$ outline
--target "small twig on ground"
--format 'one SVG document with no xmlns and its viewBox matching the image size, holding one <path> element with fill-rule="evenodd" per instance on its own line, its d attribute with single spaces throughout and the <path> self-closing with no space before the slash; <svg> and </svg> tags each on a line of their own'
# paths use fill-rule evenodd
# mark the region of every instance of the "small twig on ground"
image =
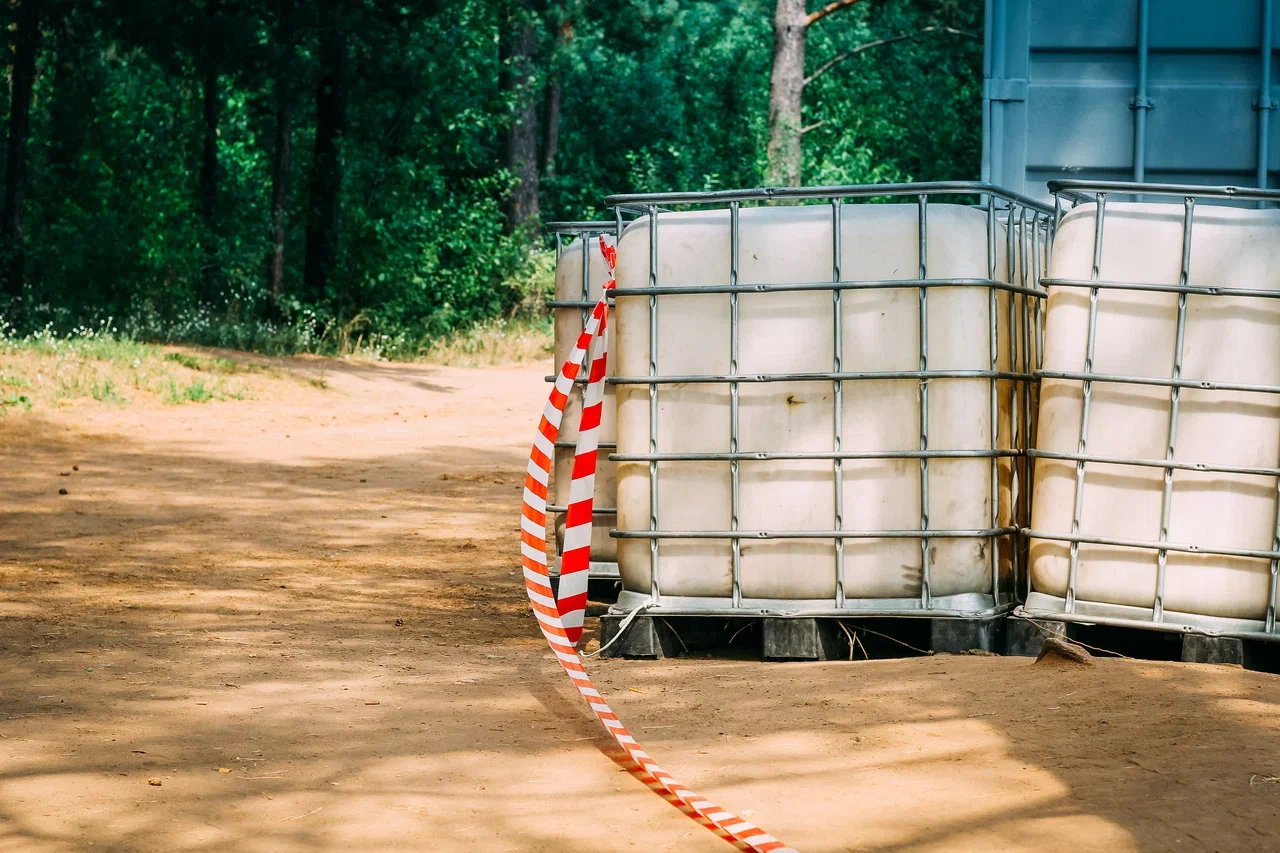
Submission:
<svg viewBox="0 0 1280 853">
<path fill-rule="evenodd" d="M 282 822 L 297 820 L 314 814 L 320 811 L 324 807 L 319 807 L 311 811 L 305 813 L 282 819 Z"/>
<path fill-rule="evenodd" d="M 926 656 L 930 656 L 935 653 L 931 650 L 926 650 L 920 649 L 891 636 L 860 626 L 859 629 L 867 633 L 875 635 L 894 642 Z"/>
<path fill-rule="evenodd" d="M 1088 649 L 1117 657 L 1122 659 L 1133 660 L 1133 658 L 1117 652 L 1093 646 L 1070 637 L 1066 634 L 1049 628 L 1034 619 L 1023 616 L 1022 618 L 1035 625 L 1044 633 L 1054 635 L 1070 643 L 1084 647 Z"/>
<path fill-rule="evenodd" d="M 687 647 L 678 633 L 665 618 L 659 617 L 660 619 L 675 636 L 680 643 L 682 650 L 687 654 L 689 651 Z"/>
</svg>

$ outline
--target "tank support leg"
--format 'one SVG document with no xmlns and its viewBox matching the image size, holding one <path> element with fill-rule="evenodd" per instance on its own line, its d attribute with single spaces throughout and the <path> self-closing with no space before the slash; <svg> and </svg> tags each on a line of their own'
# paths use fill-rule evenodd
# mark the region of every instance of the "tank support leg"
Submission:
<svg viewBox="0 0 1280 853">
<path fill-rule="evenodd" d="M 1006 654 L 1014 656 L 1037 657 L 1042 649 L 1046 636 L 1051 634 L 1061 637 L 1070 637 L 1070 626 L 1066 622 L 1039 619 L 1032 621 L 1011 616 L 1006 622 Z"/>
<path fill-rule="evenodd" d="M 767 661 L 784 661 L 788 660 L 821 661 L 839 659 L 842 634 L 832 620 L 809 618 L 764 618 L 763 623 L 763 658 Z"/>
<path fill-rule="evenodd" d="M 1004 618 L 980 620 L 950 619 L 931 619 L 931 650 L 940 653 L 955 653 L 973 650 L 997 652 L 999 648 L 998 642 L 1003 631 Z"/>
<path fill-rule="evenodd" d="M 1183 662 L 1215 664 L 1225 664 L 1244 665 L 1243 641 L 1238 638 L 1224 637 L 1189 633 L 1183 635 L 1181 658 Z"/>
<path fill-rule="evenodd" d="M 658 659 L 675 654 L 679 648 L 679 644 L 672 632 L 653 617 L 640 615 L 633 619 L 622 636 L 602 653 L 602 657 Z M 601 633 L 600 638 L 602 646 L 615 639 L 625 614 L 603 614 L 600 618 Z"/>
</svg>

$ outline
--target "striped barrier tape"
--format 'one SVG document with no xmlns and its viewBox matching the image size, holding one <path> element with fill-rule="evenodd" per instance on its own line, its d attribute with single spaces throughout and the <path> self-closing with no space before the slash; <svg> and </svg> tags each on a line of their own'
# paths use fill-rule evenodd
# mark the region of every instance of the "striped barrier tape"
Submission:
<svg viewBox="0 0 1280 853">
<path fill-rule="evenodd" d="M 635 765 L 631 772 L 651 789 L 689 817 L 739 849 L 756 853 L 796 853 L 755 825 L 688 790 L 659 766 L 627 731 L 588 676 L 575 647 L 581 635 L 586 592 L 597 437 L 606 363 L 607 291 L 613 288 L 616 250 L 599 240 L 610 274 L 600 301 L 596 304 L 575 345 L 559 373 L 539 423 L 526 474 L 521 525 L 521 555 L 527 595 L 540 628 L 563 669 L 608 732 Z M 570 518 L 566 521 L 565 552 L 562 556 L 561 601 L 553 594 L 548 573 L 546 522 L 548 486 L 556 442 L 566 403 L 589 348 L 593 353 L 570 489 Z M 569 589 L 565 588 L 565 573 L 571 574 Z M 569 532 L 586 528 L 571 540 Z"/>
</svg>

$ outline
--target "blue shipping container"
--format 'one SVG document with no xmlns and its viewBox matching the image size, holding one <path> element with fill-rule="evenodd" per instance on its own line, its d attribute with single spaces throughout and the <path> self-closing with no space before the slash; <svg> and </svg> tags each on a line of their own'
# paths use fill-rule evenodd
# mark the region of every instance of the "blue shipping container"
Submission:
<svg viewBox="0 0 1280 853">
<path fill-rule="evenodd" d="M 1034 197 L 1048 198 L 1045 182 L 1061 177 L 1274 187 L 1280 160 L 1272 55 L 1280 39 L 1270 0 L 986 0 L 984 74 L 982 179 Z"/>
</svg>

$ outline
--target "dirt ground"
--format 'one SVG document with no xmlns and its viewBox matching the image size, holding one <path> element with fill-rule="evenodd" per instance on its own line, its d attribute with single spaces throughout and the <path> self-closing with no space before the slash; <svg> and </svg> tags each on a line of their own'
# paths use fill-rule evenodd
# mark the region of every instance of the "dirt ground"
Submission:
<svg viewBox="0 0 1280 853">
<path fill-rule="evenodd" d="M 559 851 L 731 849 L 660 800 L 605 756 L 606 740 L 554 662 L 529 615 L 517 570 L 520 483 L 531 432 L 544 395 L 545 365 L 483 370 L 293 360 L 290 370 L 324 376 L 328 388 L 264 379 L 257 399 L 181 406 L 80 404 L 0 417 L 0 850 L 10 853 L 81 851 Z M 937 656 L 853 663 L 777 664 L 702 658 L 655 662 L 590 661 L 587 665 L 632 731 L 676 778 L 804 851 L 1274 851 L 1280 848 L 1280 677 L 1228 667 L 1104 660 L 1089 669 L 1036 666 L 1024 658 Z"/>
</svg>

